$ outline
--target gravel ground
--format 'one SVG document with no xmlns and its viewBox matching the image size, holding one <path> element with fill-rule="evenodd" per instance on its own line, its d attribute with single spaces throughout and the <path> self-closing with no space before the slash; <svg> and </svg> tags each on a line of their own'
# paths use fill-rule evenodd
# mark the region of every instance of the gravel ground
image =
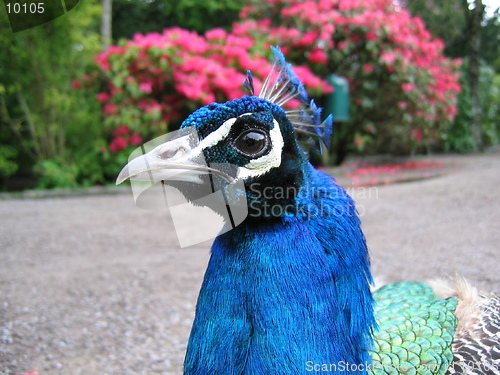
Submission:
<svg viewBox="0 0 500 375">
<path fill-rule="evenodd" d="M 117 194 L 38 199 L 9 199 L 0 201 L 0 374 L 21 374 L 37 370 L 39 375 L 118 374 L 180 374 L 197 295 L 208 258 L 210 241 L 188 248 L 180 249 L 167 211 L 146 211 L 135 207 L 131 194 Z M 360 188 L 349 191 L 357 201 L 371 253 L 374 274 L 391 281 L 418 280 L 460 274 L 484 291 L 500 291 L 500 230 L 500 151 L 480 155 L 432 157 L 445 163 L 459 165 L 450 174 L 421 181 L 370 188 Z"/>
</svg>

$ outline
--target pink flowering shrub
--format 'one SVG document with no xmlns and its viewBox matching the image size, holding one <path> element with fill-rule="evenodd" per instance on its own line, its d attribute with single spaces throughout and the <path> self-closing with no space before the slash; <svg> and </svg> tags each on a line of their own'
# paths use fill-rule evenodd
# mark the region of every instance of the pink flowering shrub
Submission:
<svg viewBox="0 0 500 375">
<path fill-rule="evenodd" d="M 149 138 L 175 129 L 186 116 L 197 108 L 215 101 L 223 101 L 241 97 L 245 93 L 241 86 L 246 69 L 253 71 L 257 93 L 261 83 L 270 70 L 270 45 L 279 45 L 310 93 L 321 105 L 321 96 L 333 90 L 324 79 L 332 73 L 347 77 L 350 83 L 351 121 L 335 127 L 334 147 L 339 162 L 350 148 L 361 150 L 417 151 L 422 148 L 438 147 L 456 111 L 456 98 L 460 88 L 458 81 L 458 61 L 447 60 L 442 54 L 443 42 L 432 38 L 419 18 L 413 18 L 391 0 L 272 0 L 266 1 L 248 0 L 240 15 L 241 21 L 234 24 L 230 33 L 217 28 L 201 35 L 178 28 L 165 29 L 162 33 L 138 34 L 131 40 L 112 47 L 97 57 L 96 61 L 107 81 L 107 87 L 96 98 L 102 102 L 106 128 L 110 137 L 110 152 L 119 152 L 134 144 L 138 137 Z M 130 133 L 120 134 L 116 130 L 124 125 Z"/>
<path fill-rule="evenodd" d="M 334 146 L 340 152 L 349 144 L 360 150 L 367 149 L 408 152 L 426 148 L 439 147 L 456 112 L 456 99 L 461 87 L 458 82 L 460 61 L 451 61 L 443 56 L 444 42 L 432 38 L 420 18 L 413 17 L 392 0 L 271 0 L 266 2 L 249 0 L 241 13 L 242 19 L 267 20 L 270 29 L 249 27 L 253 33 L 269 34 L 273 43 L 280 44 L 292 63 L 309 66 L 315 75 L 323 78 L 332 73 L 347 77 L 350 83 L 351 122 L 333 129 L 337 133 Z M 344 155 L 338 155 L 340 160 Z"/>
<path fill-rule="evenodd" d="M 247 93 L 242 86 L 246 70 L 252 70 L 257 91 L 271 68 L 269 57 L 269 43 L 263 43 L 250 35 L 244 26 L 229 34 L 221 29 L 212 30 L 201 36 L 193 32 L 177 28 L 165 29 L 162 34 L 154 33 L 144 35 L 136 34 L 133 39 L 118 46 L 113 46 L 96 57 L 96 61 L 107 80 L 107 89 L 97 95 L 97 99 L 102 103 L 106 129 L 110 138 L 109 151 L 116 153 L 132 145 L 137 147 L 137 141 L 140 137 L 149 138 L 175 129 L 188 114 L 201 106 L 217 101 L 223 101 L 239 98 Z M 327 92 L 331 89 L 328 84 L 314 75 L 307 66 L 299 66 L 296 72 L 308 85 L 309 89 L 317 93 Z"/>
</svg>

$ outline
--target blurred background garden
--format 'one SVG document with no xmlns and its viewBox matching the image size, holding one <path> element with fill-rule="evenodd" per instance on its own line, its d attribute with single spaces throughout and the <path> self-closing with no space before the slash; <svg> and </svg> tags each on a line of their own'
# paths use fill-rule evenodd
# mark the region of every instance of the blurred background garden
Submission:
<svg viewBox="0 0 500 375">
<path fill-rule="evenodd" d="M 345 77 L 349 85 L 349 118 L 337 118 L 330 153 L 316 160 L 317 164 L 339 165 L 352 155 L 403 155 L 480 152 L 500 144 L 500 20 L 498 2 L 482 0 L 451 0 L 438 2 L 429 0 L 176 0 L 82 0 L 72 11 L 46 24 L 13 34 L 5 10 L 0 10 L 0 192 L 33 189 L 72 188 L 113 184 L 117 174 L 135 148 L 154 137 L 176 129 L 187 115 L 199 107 L 215 101 L 231 100 L 246 94 L 241 85 L 247 69 L 252 71 L 258 88 L 270 69 L 270 45 L 279 45 L 316 102 L 327 107 L 333 90 L 331 74 Z"/>
</svg>

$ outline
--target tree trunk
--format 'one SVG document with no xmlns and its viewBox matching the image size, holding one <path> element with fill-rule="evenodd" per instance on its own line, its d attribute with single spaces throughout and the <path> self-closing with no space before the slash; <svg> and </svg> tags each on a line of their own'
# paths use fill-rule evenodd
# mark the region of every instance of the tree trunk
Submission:
<svg viewBox="0 0 500 375">
<path fill-rule="evenodd" d="M 471 130 L 478 150 L 483 150 L 483 135 L 481 127 L 481 118 L 482 110 L 480 100 L 480 89 L 479 85 L 480 67 L 480 54 L 481 24 L 484 16 L 485 6 L 481 0 L 473 0 L 474 8 L 469 10 L 469 5 L 467 0 L 462 0 L 467 24 L 469 67 L 468 77 L 470 92 L 471 92 L 473 108 L 473 120 L 471 126 Z"/>
<path fill-rule="evenodd" d="M 102 0 L 102 9 L 103 9 L 102 13 L 101 32 L 101 41 L 104 51 L 108 48 L 112 41 L 112 0 Z"/>
</svg>

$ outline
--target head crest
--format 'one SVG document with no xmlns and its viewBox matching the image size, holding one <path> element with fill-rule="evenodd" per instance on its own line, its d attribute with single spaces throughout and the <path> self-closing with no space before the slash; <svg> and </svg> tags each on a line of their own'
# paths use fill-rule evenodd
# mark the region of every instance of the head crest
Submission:
<svg viewBox="0 0 500 375">
<path fill-rule="evenodd" d="M 332 132 L 332 119 L 331 114 L 321 123 L 321 109 L 316 106 L 313 100 L 309 101 L 307 93 L 302 83 L 293 71 L 291 63 L 286 62 L 284 55 L 278 47 L 271 47 L 274 55 L 273 63 L 273 67 L 263 84 L 258 97 L 265 99 L 281 107 L 293 99 L 298 99 L 302 105 L 298 110 L 284 110 L 293 126 L 296 132 L 307 135 L 310 137 L 317 137 L 320 141 L 320 152 L 324 145 L 329 148 Z M 254 88 L 252 75 L 250 71 L 247 71 L 247 77 L 243 85 L 254 96 Z"/>
</svg>

